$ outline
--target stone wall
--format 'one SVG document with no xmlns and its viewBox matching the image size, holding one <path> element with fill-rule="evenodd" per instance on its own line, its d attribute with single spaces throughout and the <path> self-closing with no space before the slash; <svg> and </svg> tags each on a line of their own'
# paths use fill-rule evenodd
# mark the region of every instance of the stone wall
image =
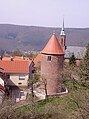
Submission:
<svg viewBox="0 0 89 119">
<path fill-rule="evenodd" d="M 43 79 L 47 80 L 47 91 L 48 95 L 54 94 L 59 92 L 59 87 L 61 87 L 61 82 L 62 78 L 61 80 L 61 75 L 60 75 L 63 68 L 64 56 L 64 55 L 48 55 L 42 54 L 41 69 L 41 75 Z M 51 61 L 46 60 L 48 59 L 48 56 L 51 56 Z"/>
</svg>

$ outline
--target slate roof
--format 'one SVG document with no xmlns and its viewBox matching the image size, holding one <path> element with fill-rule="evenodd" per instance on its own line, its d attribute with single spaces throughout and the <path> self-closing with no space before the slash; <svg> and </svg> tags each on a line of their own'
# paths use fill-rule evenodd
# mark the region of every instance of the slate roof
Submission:
<svg viewBox="0 0 89 119">
<path fill-rule="evenodd" d="M 74 52 L 74 54 L 75 58 L 78 59 L 82 59 L 84 56 L 86 52 L 86 47 L 82 47 L 74 46 L 67 46 L 67 48 L 65 52 L 65 56 L 63 57 L 68 58 L 70 58 Z"/>
</svg>

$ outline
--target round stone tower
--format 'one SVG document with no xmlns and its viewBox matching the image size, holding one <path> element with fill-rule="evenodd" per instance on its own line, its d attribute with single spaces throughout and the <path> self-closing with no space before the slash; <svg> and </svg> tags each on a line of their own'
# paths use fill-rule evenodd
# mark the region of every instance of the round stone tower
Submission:
<svg viewBox="0 0 89 119">
<path fill-rule="evenodd" d="M 62 80 L 60 75 L 62 70 L 63 70 L 64 54 L 62 47 L 61 47 L 55 34 L 52 35 L 52 36 L 45 47 L 41 52 L 42 57 L 41 62 L 41 75 L 44 81 L 45 79 L 47 83 L 46 89 L 47 87 L 47 93 L 48 95 L 52 95 L 57 93 L 60 92 L 61 83 L 61 79 Z"/>
</svg>

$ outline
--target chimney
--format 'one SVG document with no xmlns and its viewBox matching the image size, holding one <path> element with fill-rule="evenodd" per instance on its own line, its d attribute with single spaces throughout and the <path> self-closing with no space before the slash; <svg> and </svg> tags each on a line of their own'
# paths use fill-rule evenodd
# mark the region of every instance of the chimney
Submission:
<svg viewBox="0 0 89 119">
<path fill-rule="evenodd" d="M 3 57 L 4 56 L 0 56 L 0 60 L 2 61 Z"/>
<path fill-rule="evenodd" d="M 11 55 L 10 60 L 11 61 L 15 61 L 12 59 L 14 59 Z"/>
</svg>

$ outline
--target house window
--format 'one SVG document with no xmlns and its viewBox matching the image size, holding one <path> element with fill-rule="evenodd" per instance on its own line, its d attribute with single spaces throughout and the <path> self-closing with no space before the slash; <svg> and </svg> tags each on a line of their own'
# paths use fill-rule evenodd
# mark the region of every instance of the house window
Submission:
<svg viewBox="0 0 89 119">
<path fill-rule="evenodd" d="M 25 76 L 24 75 L 20 75 L 22 76 L 19 76 L 19 80 L 25 80 Z"/>
<path fill-rule="evenodd" d="M 51 61 L 51 56 L 48 56 L 47 59 L 47 61 Z"/>
<path fill-rule="evenodd" d="M 18 83 L 20 85 L 23 83 Z"/>
</svg>

